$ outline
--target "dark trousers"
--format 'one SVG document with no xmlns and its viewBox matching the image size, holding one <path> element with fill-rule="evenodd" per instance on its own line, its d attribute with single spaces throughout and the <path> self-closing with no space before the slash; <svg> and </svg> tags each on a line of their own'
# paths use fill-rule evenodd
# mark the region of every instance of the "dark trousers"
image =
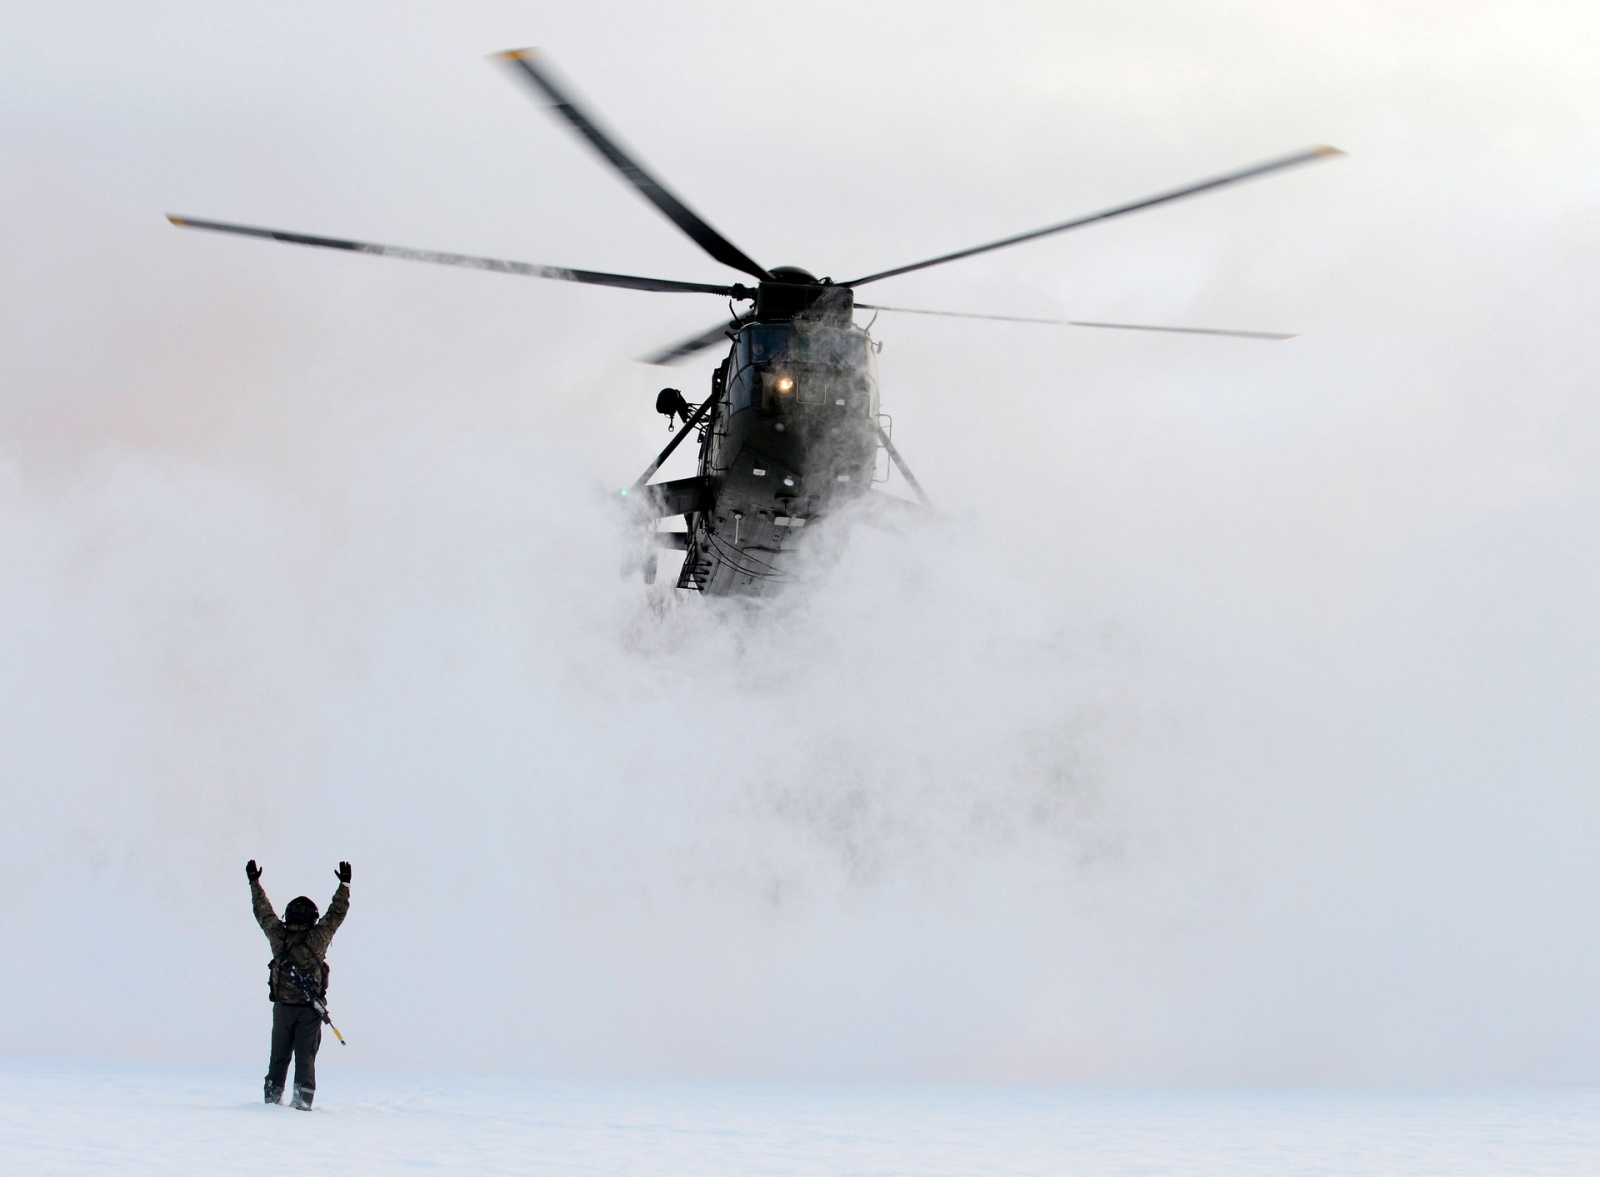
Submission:
<svg viewBox="0 0 1600 1177">
<path fill-rule="evenodd" d="M 321 1020 L 312 1006 L 274 1002 L 270 1061 L 266 1082 L 275 1088 L 283 1089 L 292 1053 L 295 1063 L 295 1087 L 315 1090 L 315 1058 L 321 1042 Z"/>
</svg>

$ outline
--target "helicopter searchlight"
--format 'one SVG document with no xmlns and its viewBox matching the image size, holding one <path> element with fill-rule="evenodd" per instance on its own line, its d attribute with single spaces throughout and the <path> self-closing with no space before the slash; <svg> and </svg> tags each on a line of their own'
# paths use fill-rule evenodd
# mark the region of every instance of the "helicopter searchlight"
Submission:
<svg viewBox="0 0 1600 1177">
<path fill-rule="evenodd" d="M 856 302 L 856 290 L 864 285 L 1049 236 L 1345 154 L 1332 146 L 1312 147 L 1019 234 L 838 282 L 796 266 L 762 267 L 671 192 L 578 103 L 536 50 L 522 48 L 496 58 L 664 216 L 718 262 L 754 281 L 754 285 L 687 282 L 365 242 L 168 214 L 174 226 L 493 272 L 656 293 L 712 295 L 729 301 L 729 316 L 714 326 L 640 358 L 645 363 L 670 365 L 722 345 L 729 351 L 713 372 L 707 397 L 696 406 L 675 388 L 662 389 L 655 404 L 674 436 L 622 497 L 650 520 L 652 544 L 685 553 L 677 587 L 714 595 L 766 596 L 792 580 L 800 528 L 848 505 L 903 512 L 931 509 L 931 502 L 892 440 L 889 418 L 880 412 L 875 343 L 855 321 L 856 310 L 1089 328 L 1161 332 L 1273 341 L 1293 338 L 1285 333 L 983 314 Z M 691 433 L 700 444 L 696 476 L 657 483 L 649 480 Z M 916 498 L 914 503 L 872 489 L 897 469 Z M 681 515 L 685 531 L 656 531 L 659 521 Z M 654 554 L 643 563 L 647 583 L 655 578 Z M 884 479 L 877 477 L 879 453 L 887 456 Z"/>
</svg>

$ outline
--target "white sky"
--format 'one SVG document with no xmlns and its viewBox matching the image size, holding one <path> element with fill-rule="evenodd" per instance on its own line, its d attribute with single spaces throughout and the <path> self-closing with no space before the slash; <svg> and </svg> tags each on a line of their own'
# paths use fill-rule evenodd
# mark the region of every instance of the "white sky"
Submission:
<svg viewBox="0 0 1600 1177">
<path fill-rule="evenodd" d="M 335 996 L 366 1063 L 593 1073 L 1203 1082 L 1508 1082 L 1600 1079 L 1596 746 L 1600 490 L 1593 345 L 1600 180 L 1600 19 L 1583 4 L 698 5 L 327 5 L 11 4 L 0 18 L 0 197 L 10 280 L 0 289 L 0 741 L 9 818 L 0 859 L 0 1051 L 248 1059 L 265 1040 L 261 960 L 238 866 L 258 856 L 275 899 L 326 892 L 339 857 L 356 861 L 355 909 L 334 950 Z M 874 302 L 1302 332 L 1283 345 L 881 317 L 883 396 L 903 452 L 952 520 L 927 535 L 859 535 L 812 599 L 755 621 L 698 606 L 653 613 L 597 491 L 631 480 L 665 438 L 651 405 L 663 375 L 628 358 L 715 319 L 716 300 L 586 289 L 173 231 L 165 211 L 537 261 L 709 281 L 728 279 L 483 57 L 538 44 L 626 142 L 747 253 L 842 278 L 1022 230 L 1319 141 L 1351 158 L 878 286 Z M 698 397 L 710 359 L 669 377 Z"/>
</svg>

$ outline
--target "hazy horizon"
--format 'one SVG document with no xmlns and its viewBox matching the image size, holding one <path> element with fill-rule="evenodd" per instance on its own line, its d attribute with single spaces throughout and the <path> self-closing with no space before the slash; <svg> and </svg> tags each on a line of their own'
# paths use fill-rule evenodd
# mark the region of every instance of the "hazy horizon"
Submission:
<svg viewBox="0 0 1600 1177">
<path fill-rule="evenodd" d="M 5 757 L 0 1052 L 251 1062 L 266 1048 L 265 945 L 251 919 L 242 863 L 257 857 L 274 901 L 330 894 L 337 860 L 354 862 L 352 913 L 329 954 L 347 1064 L 585 1075 L 1155 1083 L 1491 1084 L 1600 1082 L 1600 875 L 1598 364 L 1589 341 L 1600 191 L 1600 17 L 1574 4 L 820 5 L 782 13 L 732 4 L 241 7 L 22 3 L 0 18 L 0 182 L 12 279 L 0 292 L 0 698 Z M 701 397 L 716 353 L 665 371 L 629 359 L 717 320 L 718 299 L 593 289 L 175 231 L 168 212 L 537 262 L 704 281 L 730 280 L 484 56 L 536 44 L 650 166 L 752 257 L 843 278 L 992 239 L 1320 142 L 1350 157 L 875 286 L 871 301 L 974 311 L 1299 332 L 1284 344 L 881 316 L 873 327 L 895 440 L 947 518 L 901 535 L 859 529 L 812 591 L 758 611 L 676 596 L 620 575 L 627 544 L 605 492 L 634 478 L 666 439 L 652 399 L 664 383 Z"/>
</svg>

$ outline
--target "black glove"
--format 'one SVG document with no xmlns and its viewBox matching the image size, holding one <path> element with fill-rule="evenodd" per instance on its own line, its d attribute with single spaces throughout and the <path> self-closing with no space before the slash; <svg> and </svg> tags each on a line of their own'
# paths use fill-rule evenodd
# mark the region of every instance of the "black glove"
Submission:
<svg viewBox="0 0 1600 1177">
<path fill-rule="evenodd" d="M 259 878 L 262 873 L 255 860 L 251 859 L 246 863 L 245 871 L 247 878 L 251 883 L 255 883 Z"/>
<path fill-rule="evenodd" d="M 336 873 L 339 883 L 349 885 L 352 875 L 351 864 L 347 861 L 341 861 L 338 866 Z"/>
</svg>

